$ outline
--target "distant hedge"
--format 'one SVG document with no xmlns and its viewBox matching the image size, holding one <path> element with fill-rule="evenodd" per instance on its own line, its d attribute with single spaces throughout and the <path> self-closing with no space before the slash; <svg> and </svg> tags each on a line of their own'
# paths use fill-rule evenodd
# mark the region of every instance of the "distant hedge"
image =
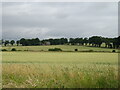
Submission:
<svg viewBox="0 0 120 90">
<path fill-rule="evenodd" d="M 3 49 L 0 51 L 7 51 L 7 49 Z"/>
<path fill-rule="evenodd" d="M 56 48 L 52 49 L 48 49 L 48 51 L 61 51 L 63 50 L 59 48 Z"/>
</svg>

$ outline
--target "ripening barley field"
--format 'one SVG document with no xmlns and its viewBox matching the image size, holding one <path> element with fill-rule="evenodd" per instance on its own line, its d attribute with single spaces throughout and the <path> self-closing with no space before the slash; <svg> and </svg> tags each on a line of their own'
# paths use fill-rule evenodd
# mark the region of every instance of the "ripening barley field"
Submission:
<svg viewBox="0 0 120 90">
<path fill-rule="evenodd" d="M 3 66 L 2 74 L 3 88 L 117 88 L 118 86 L 118 54 L 116 53 L 99 53 L 91 52 L 93 53 L 81 52 L 28 52 L 30 51 L 26 52 L 18 51 L 20 52 L 3 52 L 2 55 L 3 60 L 2 63 L 3 63 L 2 68 Z"/>
</svg>

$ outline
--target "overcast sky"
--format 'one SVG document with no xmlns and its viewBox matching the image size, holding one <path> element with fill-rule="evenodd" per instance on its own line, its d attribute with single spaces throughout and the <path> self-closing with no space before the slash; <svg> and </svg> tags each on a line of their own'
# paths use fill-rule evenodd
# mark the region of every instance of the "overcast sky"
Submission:
<svg viewBox="0 0 120 90">
<path fill-rule="evenodd" d="M 3 23 L 3 39 L 12 39 L 16 40 L 22 38 L 22 37 L 27 38 L 35 38 L 37 37 L 41 39 L 50 38 L 57 38 L 64 37 L 68 38 L 73 37 L 89 37 L 95 35 L 97 35 L 107 37 L 114 37 L 118 36 L 118 3 L 112 2 L 104 3 L 106 2 L 100 3 L 94 3 L 96 2 L 87 3 L 78 2 L 80 3 L 59 3 L 61 2 L 53 3 L 34 3 L 36 2 L 28 3 L 14 3 L 10 2 L 12 3 L 3 3 L 2 10 L 3 8 L 3 14 L 2 12 L 3 19 L 2 25 Z"/>
</svg>

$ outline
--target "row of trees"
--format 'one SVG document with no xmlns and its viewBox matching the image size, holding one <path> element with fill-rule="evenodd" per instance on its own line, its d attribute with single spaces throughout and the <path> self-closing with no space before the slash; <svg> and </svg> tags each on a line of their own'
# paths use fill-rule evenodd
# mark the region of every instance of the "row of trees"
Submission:
<svg viewBox="0 0 120 90">
<path fill-rule="evenodd" d="M 0 45 L 1 44 L 5 46 L 7 46 L 9 44 L 13 45 L 12 46 L 16 43 L 17 45 L 17 47 L 20 43 L 20 41 L 16 41 L 16 42 L 14 40 L 8 41 L 10 40 L 5 40 L 5 42 L 2 38 Z"/>
<path fill-rule="evenodd" d="M 119 48 L 120 46 L 120 36 L 115 38 L 107 38 L 99 36 L 93 36 L 88 39 L 89 38 L 70 38 L 69 44 L 70 43 L 73 45 L 77 44 L 82 45 L 88 45 L 89 44 L 91 46 L 97 47 L 101 47 L 102 43 L 105 43 L 105 47 L 108 48 Z"/>
<path fill-rule="evenodd" d="M 68 43 L 68 39 L 66 38 L 61 38 L 59 39 L 46 39 L 41 41 L 41 44 L 45 44 L 56 45 L 60 45 L 67 44 Z M 48 44 L 48 42 L 49 42 L 49 43 Z"/>
<path fill-rule="evenodd" d="M 68 38 L 70 39 L 65 38 L 53 39 L 49 39 L 39 40 L 39 38 L 29 39 L 27 39 L 23 38 L 15 42 L 14 40 L 9 41 L 7 40 L 3 41 L 5 40 L 2 40 L 2 45 L 3 43 L 5 47 L 7 44 L 11 44 L 12 45 L 16 43 L 18 47 L 19 43 L 20 44 L 23 46 L 29 46 L 44 45 L 61 45 L 65 44 L 74 45 L 87 45 L 97 47 L 101 47 L 102 43 L 105 43 L 105 47 L 108 48 L 119 48 L 120 46 L 120 36 L 115 38 L 107 38 L 99 36 L 93 36 L 89 38 Z"/>
</svg>

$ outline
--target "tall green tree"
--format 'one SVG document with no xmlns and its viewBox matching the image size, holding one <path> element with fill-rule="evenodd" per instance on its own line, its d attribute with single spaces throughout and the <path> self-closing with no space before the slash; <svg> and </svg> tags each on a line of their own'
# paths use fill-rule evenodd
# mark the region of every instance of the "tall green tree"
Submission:
<svg viewBox="0 0 120 90">
<path fill-rule="evenodd" d="M 16 42 L 13 40 L 11 40 L 10 43 L 13 47 L 13 44 Z"/>
<path fill-rule="evenodd" d="M 101 47 L 101 45 L 103 41 L 102 42 L 102 37 L 98 36 L 93 36 L 89 38 L 89 44 L 92 44 L 92 46 L 99 47 Z"/>
<path fill-rule="evenodd" d="M 8 43 L 9 45 L 9 40 L 5 40 L 4 45 L 5 47 Z"/>
<path fill-rule="evenodd" d="M 22 44 L 22 46 L 27 46 L 27 42 L 25 38 L 21 38 L 20 40 L 20 44 Z"/>
<path fill-rule="evenodd" d="M 18 39 L 16 42 L 17 46 L 21 43 L 20 42 Z"/>
<path fill-rule="evenodd" d="M 84 38 L 83 41 L 83 42 L 86 46 L 88 43 L 88 38 Z"/>
</svg>

